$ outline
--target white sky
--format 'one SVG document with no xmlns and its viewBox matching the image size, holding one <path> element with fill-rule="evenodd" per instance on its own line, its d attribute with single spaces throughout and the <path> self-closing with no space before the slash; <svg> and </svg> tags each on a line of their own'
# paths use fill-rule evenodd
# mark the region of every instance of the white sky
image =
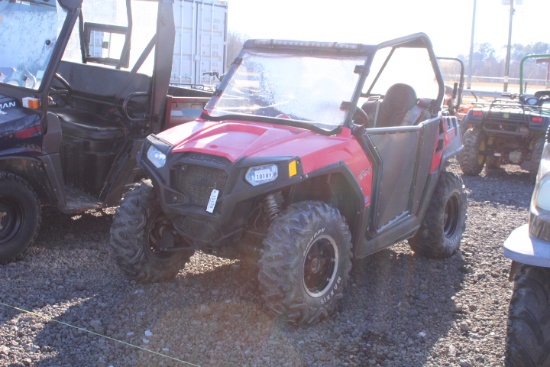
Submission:
<svg viewBox="0 0 550 367">
<path fill-rule="evenodd" d="M 460 54 L 469 56 L 474 0 L 337 0 L 333 1 L 313 0 L 228 0 L 228 31 L 239 33 L 248 38 L 273 38 L 321 41 L 355 42 L 372 44 L 413 33 L 424 32 L 431 38 L 436 54 L 440 56 L 455 57 Z M 503 5 L 502 0 L 477 0 L 474 44 L 490 43 L 499 55 L 504 57 L 508 40 L 509 20 L 509 5 Z M 513 17 L 512 43 L 531 44 L 539 42 L 550 43 L 550 33 L 548 26 L 550 15 L 550 0 L 522 0 L 520 5 L 515 5 L 516 10 Z"/>
</svg>

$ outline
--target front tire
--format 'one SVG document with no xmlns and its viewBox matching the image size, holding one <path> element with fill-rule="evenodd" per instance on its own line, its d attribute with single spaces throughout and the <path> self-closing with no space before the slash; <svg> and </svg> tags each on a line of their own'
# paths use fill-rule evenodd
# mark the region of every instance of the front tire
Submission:
<svg viewBox="0 0 550 367">
<path fill-rule="evenodd" d="M 143 181 L 136 189 L 127 193 L 121 203 L 114 216 L 110 232 L 110 246 L 116 262 L 120 269 L 130 278 L 140 282 L 157 282 L 173 279 L 189 260 L 194 252 L 182 250 L 173 252 L 160 251 L 158 248 L 163 231 L 172 231 L 171 224 L 162 212 L 158 202 L 158 197 L 150 181 Z"/>
<path fill-rule="evenodd" d="M 258 276 L 261 293 L 267 307 L 285 321 L 294 324 L 314 324 L 328 317 L 334 313 L 347 283 L 351 266 L 351 235 L 345 220 L 338 210 L 322 202 L 306 201 L 293 204 L 275 218 L 264 241 L 264 249 L 259 262 L 260 269 Z"/>
<path fill-rule="evenodd" d="M 464 174 L 474 176 L 478 175 L 482 170 L 486 160 L 485 152 L 486 148 L 486 138 L 485 134 L 480 127 L 475 127 L 465 132 L 463 138 L 463 145 L 464 147 L 457 157 L 458 162 Z"/>
<path fill-rule="evenodd" d="M 408 241 L 411 248 L 415 253 L 432 258 L 444 258 L 449 257 L 455 253 L 459 248 L 461 239 L 465 229 L 467 201 L 464 185 L 461 178 L 453 173 L 444 171 L 440 175 L 439 179 L 421 226 L 417 233 L 411 238 Z"/>
<path fill-rule="evenodd" d="M 522 265 L 516 274 L 513 293 L 510 303 L 509 309 L 505 361 L 505 367 L 545 367 L 550 366 L 550 269 L 526 265 Z"/>
<path fill-rule="evenodd" d="M 38 196 L 33 188 L 22 178 L 9 172 L 0 172 L 0 263 L 6 263 L 14 260 L 21 256 L 28 247 L 32 245 L 38 234 L 41 222 L 41 208 Z"/>
</svg>

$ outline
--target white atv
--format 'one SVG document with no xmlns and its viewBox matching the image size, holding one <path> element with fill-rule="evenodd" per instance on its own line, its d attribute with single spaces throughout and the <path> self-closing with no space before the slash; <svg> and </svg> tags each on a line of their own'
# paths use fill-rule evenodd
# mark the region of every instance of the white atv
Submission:
<svg viewBox="0 0 550 367">
<path fill-rule="evenodd" d="M 550 142 L 550 134 L 548 131 L 539 168 L 535 187 L 531 201 L 529 223 L 514 230 L 504 243 L 504 255 L 513 260 L 510 274 L 510 278 L 514 280 L 514 290 L 510 303 L 506 347 L 505 367 L 528 366 L 535 367 L 550 366 Z"/>
</svg>

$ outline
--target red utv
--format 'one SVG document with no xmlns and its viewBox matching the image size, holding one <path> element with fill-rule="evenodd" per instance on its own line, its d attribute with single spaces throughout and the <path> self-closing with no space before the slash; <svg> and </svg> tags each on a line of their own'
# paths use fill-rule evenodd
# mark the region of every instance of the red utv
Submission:
<svg viewBox="0 0 550 367">
<path fill-rule="evenodd" d="M 446 161 L 462 148 L 457 118 L 443 109 L 444 84 L 429 38 L 424 34 L 415 34 L 374 45 L 274 40 L 248 40 L 198 120 L 148 137 L 138 156 L 139 165 L 151 178 L 126 195 L 116 213 L 111 230 L 111 248 L 117 263 L 125 274 L 138 281 L 153 282 L 174 278 L 196 250 L 229 258 L 256 258 L 258 265 L 260 290 L 267 307 L 290 323 L 312 324 L 334 313 L 347 284 L 352 262 L 406 239 L 415 253 L 435 258 L 451 257 L 458 249 L 465 226 L 466 196 L 461 178 L 445 170 Z"/>
</svg>

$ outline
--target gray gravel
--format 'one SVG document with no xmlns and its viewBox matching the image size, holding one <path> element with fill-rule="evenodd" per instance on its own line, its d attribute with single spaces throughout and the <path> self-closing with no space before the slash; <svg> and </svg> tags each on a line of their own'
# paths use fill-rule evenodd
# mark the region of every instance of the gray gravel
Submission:
<svg viewBox="0 0 550 367">
<path fill-rule="evenodd" d="M 251 266 L 198 253 L 173 282 L 143 286 L 121 276 L 108 252 L 108 235 L 113 209 L 70 218 L 53 212 L 47 212 L 38 241 L 23 260 L 0 267 L 0 366 L 278 366 L 501 366 L 503 362 L 507 308 L 513 285 L 507 279 L 510 261 L 502 255 L 502 244 L 512 229 L 527 222 L 529 201 L 533 188 L 527 173 L 511 166 L 483 173 L 478 177 L 463 177 L 469 194 L 468 222 L 460 253 L 446 260 L 430 260 L 415 256 L 404 242 L 355 263 L 350 284 L 339 312 L 329 320 L 308 328 L 292 327 L 279 323 L 261 305 L 255 271 Z M 453 163 L 449 170 L 461 171 Z"/>
</svg>

